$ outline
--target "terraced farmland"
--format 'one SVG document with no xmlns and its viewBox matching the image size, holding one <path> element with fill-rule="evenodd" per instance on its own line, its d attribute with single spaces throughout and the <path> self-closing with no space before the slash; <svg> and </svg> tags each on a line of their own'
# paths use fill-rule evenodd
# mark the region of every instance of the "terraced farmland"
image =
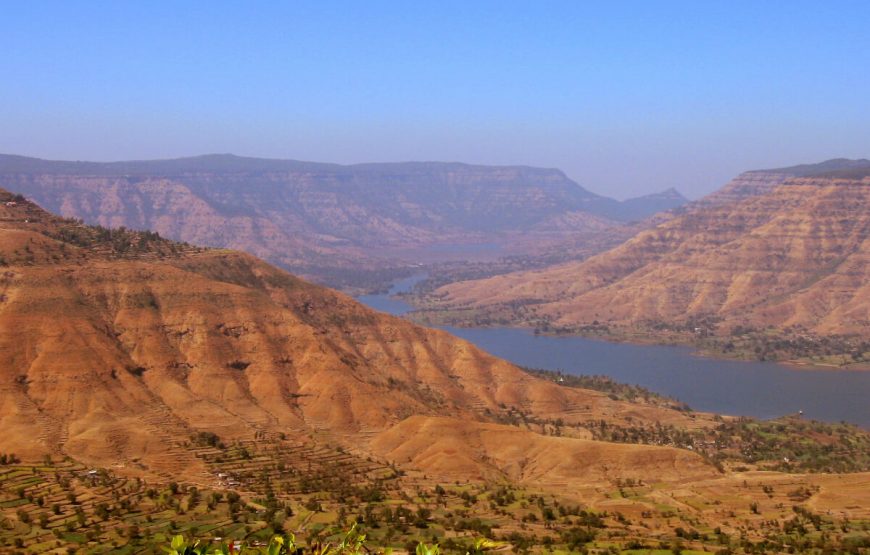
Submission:
<svg viewBox="0 0 870 555">
<path fill-rule="evenodd" d="M 95 553 L 111 550 L 121 553 L 138 552 L 148 544 L 163 541 L 172 534 L 179 532 L 193 534 L 226 534 L 233 523 L 226 508 L 228 502 L 213 503 L 212 492 L 201 491 L 193 487 L 170 487 L 166 484 L 158 485 L 124 477 L 102 469 L 91 469 L 68 460 L 39 466 L 17 464 L 0 468 L 0 551 L 11 552 L 18 548 L 21 553 Z"/>
</svg>

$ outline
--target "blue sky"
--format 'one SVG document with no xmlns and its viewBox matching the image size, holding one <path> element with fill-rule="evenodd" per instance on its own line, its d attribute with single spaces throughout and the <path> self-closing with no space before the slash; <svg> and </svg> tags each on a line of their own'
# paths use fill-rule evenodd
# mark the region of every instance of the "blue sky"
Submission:
<svg viewBox="0 0 870 555">
<path fill-rule="evenodd" d="M 369 161 L 438 160 L 559 167 L 588 189 L 620 198 L 674 186 L 693 197 L 711 191 L 742 170 L 818 161 L 834 157 L 870 157 L 870 2 L 714 2 L 466 2 L 159 2 L 0 2 L 0 152 L 64 159 L 111 160 L 173 157 L 216 152 L 346 163 Z"/>
</svg>

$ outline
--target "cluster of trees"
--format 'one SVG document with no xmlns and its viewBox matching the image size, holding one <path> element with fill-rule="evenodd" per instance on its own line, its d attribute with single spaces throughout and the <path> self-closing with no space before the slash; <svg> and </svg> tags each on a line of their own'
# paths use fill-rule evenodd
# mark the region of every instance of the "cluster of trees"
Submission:
<svg viewBox="0 0 870 555">
<path fill-rule="evenodd" d="M 607 393 L 611 399 L 633 402 L 641 402 L 683 411 L 691 410 L 687 405 L 676 400 L 653 392 L 641 386 L 618 382 L 607 376 L 601 375 L 576 375 L 555 371 L 533 368 L 522 368 L 527 372 L 538 377 L 552 381 L 563 386 L 595 390 Z"/>
<path fill-rule="evenodd" d="M 367 536 L 354 525 L 335 543 L 318 541 L 310 542 L 307 546 L 297 540 L 293 534 L 279 535 L 273 536 L 266 545 L 242 545 L 240 551 L 226 543 L 215 546 L 195 540 L 189 542 L 181 535 L 175 536 L 171 541 L 169 547 L 164 547 L 164 551 L 170 555 L 228 555 L 233 552 L 242 555 L 289 555 L 309 552 L 319 555 L 364 555 L 390 553 L 392 549 L 381 549 L 367 545 Z M 464 551 L 466 555 L 481 555 L 494 550 L 502 549 L 504 545 L 482 538 L 474 540 L 470 545 L 455 544 L 454 547 L 463 547 L 460 553 Z M 441 549 L 438 544 L 429 544 L 422 541 L 410 543 L 408 551 L 417 555 L 440 555 Z"/>
<path fill-rule="evenodd" d="M 846 520 L 836 523 L 831 519 L 814 512 L 803 506 L 796 505 L 792 506 L 794 517 L 787 519 L 763 521 L 761 528 L 763 539 L 752 541 L 745 537 L 729 543 L 728 553 L 736 553 L 739 549 L 746 553 L 836 553 L 859 554 L 866 553 L 870 545 L 870 536 L 867 532 L 867 524 L 854 524 Z"/>
<path fill-rule="evenodd" d="M 725 461 L 760 464 L 765 468 L 790 472 L 829 472 L 836 473 L 870 471 L 870 432 L 848 424 L 832 424 L 793 417 L 767 421 L 745 418 L 723 421 L 713 429 L 688 431 L 669 425 L 622 426 L 601 420 L 584 422 L 582 426 L 591 431 L 595 439 L 614 442 L 665 445 L 691 449 L 707 457 L 718 467 Z"/>
<path fill-rule="evenodd" d="M 141 231 L 128 229 L 122 226 L 118 228 L 108 228 L 98 225 L 86 225 L 81 220 L 69 218 L 60 220 L 58 224 L 44 231 L 46 235 L 65 243 L 84 248 L 96 248 L 105 250 L 116 256 L 136 256 L 148 253 L 164 256 L 177 254 L 195 249 L 186 243 L 175 242 L 163 238 L 157 232 L 145 230 Z"/>
<path fill-rule="evenodd" d="M 870 341 L 857 336 L 847 335 L 839 335 L 819 336 L 800 328 L 788 328 L 772 333 L 768 330 L 747 326 L 736 325 L 731 331 L 730 336 L 710 340 L 709 346 L 724 353 L 763 361 L 774 360 L 817 359 L 832 357 L 840 357 L 839 363 L 843 365 L 870 361 Z"/>
<path fill-rule="evenodd" d="M 582 423 L 582 426 L 591 432 L 594 439 L 613 442 L 638 444 L 661 445 L 695 449 L 695 445 L 699 443 L 702 435 L 697 432 L 684 430 L 671 425 L 665 425 L 657 422 L 650 425 L 622 426 L 602 420 L 592 420 Z"/>
<path fill-rule="evenodd" d="M 509 425 L 531 427 L 538 426 L 543 434 L 562 435 L 565 426 L 580 427 L 590 431 L 595 440 L 623 443 L 672 446 L 697 451 L 722 471 L 724 461 L 758 464 L 763 468 L 788 472 L 826 472 L 835 473 L 870 471 L 870 432 L 846 423 L 832 424 L 792 417 L 766 421 L 746 417 L 730 420 L 719 419 L 719 424 L 711 429 L 688 430 L 657 422 L 652 424 L 621 425 L 601 419 L 568 424 L 561 419 L 543 419 L 515 408 L 503 406 L 504 412 L 492 415 L 498 422 Z M 616 392 L 611 394 L 616 398 L 636 398 L 647 393 L 643 388 L 615 383 L 605 377 L 589 376 L 572 376 L 550 371 L 527 370 L 535 374 L 567 385 Z M 650 402 L 667 405 L 676 404 L 684 410 L 691 410 L 674 401 L 648 393 Z"/>
<path fill-rule="evenodd" d="M 194 445 L 201 446 L 207 446 L 220 449 L 226 449 L 226 445 L 221 441 L 219 436 L 212 432 L 204 431 L 200 431 L 191 436 L 191 441 Z"/>
<path fill-rule="evenodd" d="M 0 453 L 0 465 L 16 464 L 20 462 L 20 459 L 13 453 Z"/>
<path fill-rule="evenodd" d="M 832 424 L 792 417 L 769 421 L 742 418 L 723 422 L 714 429 L 710 438 L 715 443 L 707 449 L 712 457 L 722 452 L 726 457 L 751 463 L 768 462 L 768 468 L 790 472 L 858 472 L 870 470 L 870 432 L 844 423 Z"/>
<path fill-rule="evenodd" d="M 646 320 L 640 323 L 642 328 L 655 332 L 669 332 L 681 334 L 690 334 L 704 337 L 714 334 L 718 329 L 722 321 L 722 317 L 715 314 L 700 314 L 689 316 L 686 320 L 680 321 Z"/>
</svg>

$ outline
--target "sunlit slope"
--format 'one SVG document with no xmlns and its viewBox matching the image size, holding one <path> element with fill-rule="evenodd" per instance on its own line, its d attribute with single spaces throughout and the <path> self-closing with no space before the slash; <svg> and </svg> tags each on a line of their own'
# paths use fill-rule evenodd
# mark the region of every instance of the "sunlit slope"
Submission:
<svg viewBox="0 0 870 555">
<path fill-rule="evenodd" d="M 796 325 L 820 334 L 870 334 L 870 178 L 859 175 L 846 177 L 811 177 L 782 179 L 746 190 L 752 184 L 743 179 L 693 206 L 681 215 L 639 234 L 616 248 L 579 263 L 570 263 L 535 271 L 510 274 L 486 280 L 456 283 L 441 288 L 430 298 L 435 307 L 478 318 L 494 314 L 510 319 L 570 328 L 598 322 L 654 326 L 658 323 L 680 323 L 703 318 L 720 323 L 725 331 L 736 325 L 788 327 Z"/>
<path fill-rule="evenodd" d="M 497 424 L 510 409 L 543 419 L 661 422 L 691 429 L 711 425 L 711 419 L 649 404 L 631 404 L 614 400 L 602 393 L 564 387 L 534 377 L 442 331 L 427 329 L 368 309 L 346 296 L 308 283 L 243 253 L 195 248 L 161 239 L 154 234 L 93 228 L 53 216 L 4 192 L 0 204 L 0 251 L 4 261 L 0 309 L 0 451 L 32 457 L 59 452 L 95 464 L 120 464 L 145 471 L 195 474 L 203 469 L 183 445 L 198 431 L 212 432 L 226 441 L 285 435 L 340 442 L 362 453 L 390 455 L 380 438 L 377 449 L 369 445 L 409 417 L 451 419 L 458 425 L 508 427 Z M 530 432 L 516 436 L 519 445 L 545 440 Z M 462 450 L 478 450 L 477 435 L 467 435 Z M 572 449 L 583 451 L 588 442 L 566 438 Z M 480 473 L 493 465 L 479 459 Z M 406 463 L 425 468 L 425 461 L 413 460 Z"/>
</svg>

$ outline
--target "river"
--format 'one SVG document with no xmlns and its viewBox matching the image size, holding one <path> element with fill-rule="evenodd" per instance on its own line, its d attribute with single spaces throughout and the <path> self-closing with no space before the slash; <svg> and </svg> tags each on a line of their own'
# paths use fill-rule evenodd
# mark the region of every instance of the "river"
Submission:
<svg viewBox="0 0 870 555">
<path fill-rule="evenodd" d="M 806 417 L 831 422 L 845 421 L 870 428 L 870 372 L 863 371 L 809 369 L 768 362 L 749 362 L 699 357 L 688 347 L 615 343 L 572 336 L 568 337 L 538 336 L 525 329 L 509 328 L 467 328 L 443 327 L 447 331 L 470 341 L 486 351 L 523 366 L 563 371 L 567 373 L 605 375 L 623 383 L 636 384 L 687 403 L 694 409 L 725 414 L 753 416 L 766 419 L 802 411 Z M 359 300 L 374 309 L 396 315 L 407 313 L 413 307 L 392 296 L 409 290 L 425 276 L 416 276 L 397 282 L 388 294 L 360 296 Z"/>
</svg>

